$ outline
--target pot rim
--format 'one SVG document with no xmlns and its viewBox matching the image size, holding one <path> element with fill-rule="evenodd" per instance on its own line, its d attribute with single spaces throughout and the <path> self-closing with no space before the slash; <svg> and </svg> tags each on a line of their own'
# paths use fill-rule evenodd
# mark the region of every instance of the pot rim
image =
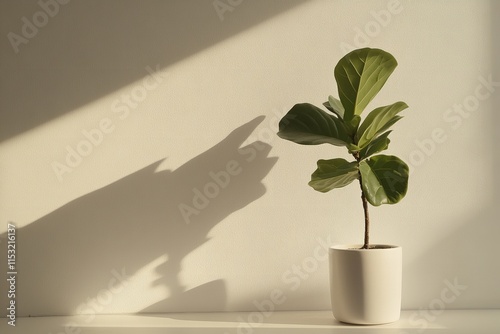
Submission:
<svg viewBox="0 0 500 334">
<path fill-rule="evenodd" d="M 380 244 L 372 244 L 369 246 L 381 246 L 385 248 L 366 249 L 362 249 L 360 248 L 364 245 L 360 244 L 338 244 L 340 245 L 335 245 L 330 247 L 330 250 L 341 251 L 351 251 L 358 252 L 369 251 L 373 252 L 378 251 L 389 251 L 393 250 L 402 249 L 402 247 L 398 245 Z"/>
</svg>

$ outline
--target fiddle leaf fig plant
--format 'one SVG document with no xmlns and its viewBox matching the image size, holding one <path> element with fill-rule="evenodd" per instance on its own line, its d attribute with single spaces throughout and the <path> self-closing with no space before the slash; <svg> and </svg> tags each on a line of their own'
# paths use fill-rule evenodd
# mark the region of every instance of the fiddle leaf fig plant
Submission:
<svg viewBox="0 0 500 334">
<path fill-rule="evenodd" d="M 298 144 L 307 145 L 330 144 L 336 146 L 344 146 L 353 157 L 353 161 L 337 158 L 318 161 L 316 170 L 312 173 L 309 185 L 316 190 L 324 193 L 336 188 L 342 188 L 357 180 L 360 186 L 365 222 L 364 249 L 369 249 L 369 220 L 368 203 L 374 206 L 397 203 L 406 195 L 409 173 L 409 166 L 397 156 L 378 154 L 389 147 L 391 127 L 403 117 L 398 114 L 409 107 L 402 101 L 376 108 L 367 114 L 363 121 L 361 116 L 367 106 L 382 88 L 397 65 L 396 59 L 389 53 L 379 49 L 364 48 L 351 51 L 339 61 L 334 70 L 334 76 L 337 83 L 339 100 L 331 95 L 323 105 L 329 112 L 308 103 L 295 104 L 280 121 L 278 136 Z"/>
</svg>

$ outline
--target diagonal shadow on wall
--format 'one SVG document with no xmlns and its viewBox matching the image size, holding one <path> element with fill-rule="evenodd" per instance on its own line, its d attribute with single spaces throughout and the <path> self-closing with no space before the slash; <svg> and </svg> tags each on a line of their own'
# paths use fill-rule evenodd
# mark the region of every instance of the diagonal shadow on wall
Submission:
<svg viewBox="0 0 500 334">
<path fill-rule="evenodd" d="M 265 117 L 261 116 L 236 129 L 216 145 L 173 171 L 155 171 L 161 161 L 156 162 L 107 186 L 72 201 L 29 225 L 18 230 L 18 316 L 41 315 L 39 310 L 50 310 L 50 314 L 91 313 L 105 307 L 106 293 L 96 302 L 99 291 L 109 289 L 109 284 L 124 275 L 132 275 L 154 260 L 166 255 L 169 259 L 155 268 L 160 277 L 153 285 L 163 286 L 170 291 L 170 298 L 144 310 L 150 312 L 224 310 L 226 299 L 225 285 L 222 279 L 213 281 L 191 290 L 185 288 L 179 278 L 184 257 L 210 240 L 207 233 L 231 214 L 243 208 L 264 195 L 266 190 L 261 181 L 271 170 L 278 158 L 268 157 L 271 146 L 261 142 L 255 142 L 239 147 Z"/>
<path fill-rule="evenodd" d="M 117 1 L 87 0 L 83 1 L 72 1 L 65 5 L 59 6 L 58 11 L 27 43 L 18 45 L 17 55 L 8 39 L 4 38 L 0 45 L 0 142 L 40 125 L 147 76 L 147 66 L 154 70 L 167 67 L 306 1 L 302 0 L 273 1 L 263 0 L 242 1 L 212 0 L 121 0 Z M 22 36 L 23 17 L 30 21 L 34 14 L 42 11 L 37 1 L 1 1 L 0 6 L 0 31 L 4 37 L 10 32 Z M 214 4 L 227 4 L 216 11 Z"/>
<path fill-rule="evenodd" d="M 451 303 L 445 303 L 445 309 L 463 308 L 463 304 L 470 308 L 499 308 L 500 292 L 498 285 L 500 278 L 500 263 L 498 259 L 498 237 L 500 233 L 498 197 L 500 197 L 500 174 L 496 171 L 500 170 L 500 150 L 496 147 L 500 141 L 500 132 L 497 127 L 500 122 L 500 87 L 496 87 L 490 98 L 486 102 L 491 103 L 491 107 L 482 105 L 473 117 L 483 117 L 482 113 L 487 112 L 487 120 L 488 128 L 484 129 L 484 135 L 475 138 L 479 146 L 484 144 L 495 147 L 491 152 L 492 163 L 491 174 L 478 173 L 472 170 L 464 178 L 482 179 L 487 178 L 492 187 L 483 191 L 491 191 L 490 200 L 484 203 L 483 209 L 468 215 L 456 218 L 454 222 L 457 227 L 431 248 L 427 250 L 412 263 L 404 269 L 403 281 L 407 282 L 403 290 L 403 298 L 414 299 L 414 291 L 421 291 L 422 286 L 438 286 L 431 298 L 424 300 L 418 307 L 428 308 L 439 307 L 439 301 L 443 298 L 441 294 L 446 285 L 442 282 L 446 280 L 453 282 L 457 280 L 459 284 L 467 287 L 456 296 Z M 490 6 L 492 69 L 492 78 L 494 82 L 500 82 L 500 41 L 498 37 L 500 33 L 500 22 L 497 17 L 500 10 L 500 1 L 492 0 Z M 464 192 L 458 179 L 453 189 L 443 189 L 444 198 L 453 192 Z M 469 196 L 473 197 L 478 195 L 470 192 Z M 477 160 L 479 165 L 487 162 Z M 416 320 L 423 319 L 420 313 Z M 457 208 L 458 213 L 465 208 Z M 444 170 L 454 166 L 445 166 Z M 433 316 L 438 322 L 439 317 Z M 485 73 L 486 78 L 491 73 Z"/>
</svg>

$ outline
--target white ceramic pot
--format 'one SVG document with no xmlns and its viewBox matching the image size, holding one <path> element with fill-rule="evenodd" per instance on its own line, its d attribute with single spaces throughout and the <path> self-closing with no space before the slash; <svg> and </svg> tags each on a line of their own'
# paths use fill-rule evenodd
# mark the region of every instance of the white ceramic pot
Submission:
<svg viewBox="0 0 500 334">
<path fill-rule="evenodd" d="M 330 283 L 330 290 L 333 315 L 338 320 L 342 322 L 367 325 L 382 324 L 397 321 L 400 317 L 402 281 L 402 248 L 398 246 L 382 245 L 374 245 L 377 249 L 360 249 L 361 245 L 343 245 L 331 247 L 329 251 Z"/>
</svg>

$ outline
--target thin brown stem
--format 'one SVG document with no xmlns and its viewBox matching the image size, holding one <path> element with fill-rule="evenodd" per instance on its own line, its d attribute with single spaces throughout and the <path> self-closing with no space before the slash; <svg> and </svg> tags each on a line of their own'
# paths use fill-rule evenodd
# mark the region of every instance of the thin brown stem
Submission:
<svg viewBox="0 0 500 334">
<path fill-rule="evenodd" d="M 369 219 L 368 204 L 362 185 L 362 176 L 360 171 L 358 171 L 359 181 L 360 186 L 362 203 L 364 212 L 365 233 L 364 234 L 364 243 L 362 249 L 368 249 L 369 247 Z M 353 154 L 354 158 L 358 161 L 358 164 L 361 160 L 361 159 L 358 152 Z"/>
<path fill-rule="evenodd" d="M 361 182 L 361 174 L 359 179 L 362 193 L 361 197 L 363 205 L 365 220 L 365 232 L 363 249 L 368 249 L 369 247 L 369 221 L 368 204 L 364 193 L 362 189 Z"/>
</svg>

